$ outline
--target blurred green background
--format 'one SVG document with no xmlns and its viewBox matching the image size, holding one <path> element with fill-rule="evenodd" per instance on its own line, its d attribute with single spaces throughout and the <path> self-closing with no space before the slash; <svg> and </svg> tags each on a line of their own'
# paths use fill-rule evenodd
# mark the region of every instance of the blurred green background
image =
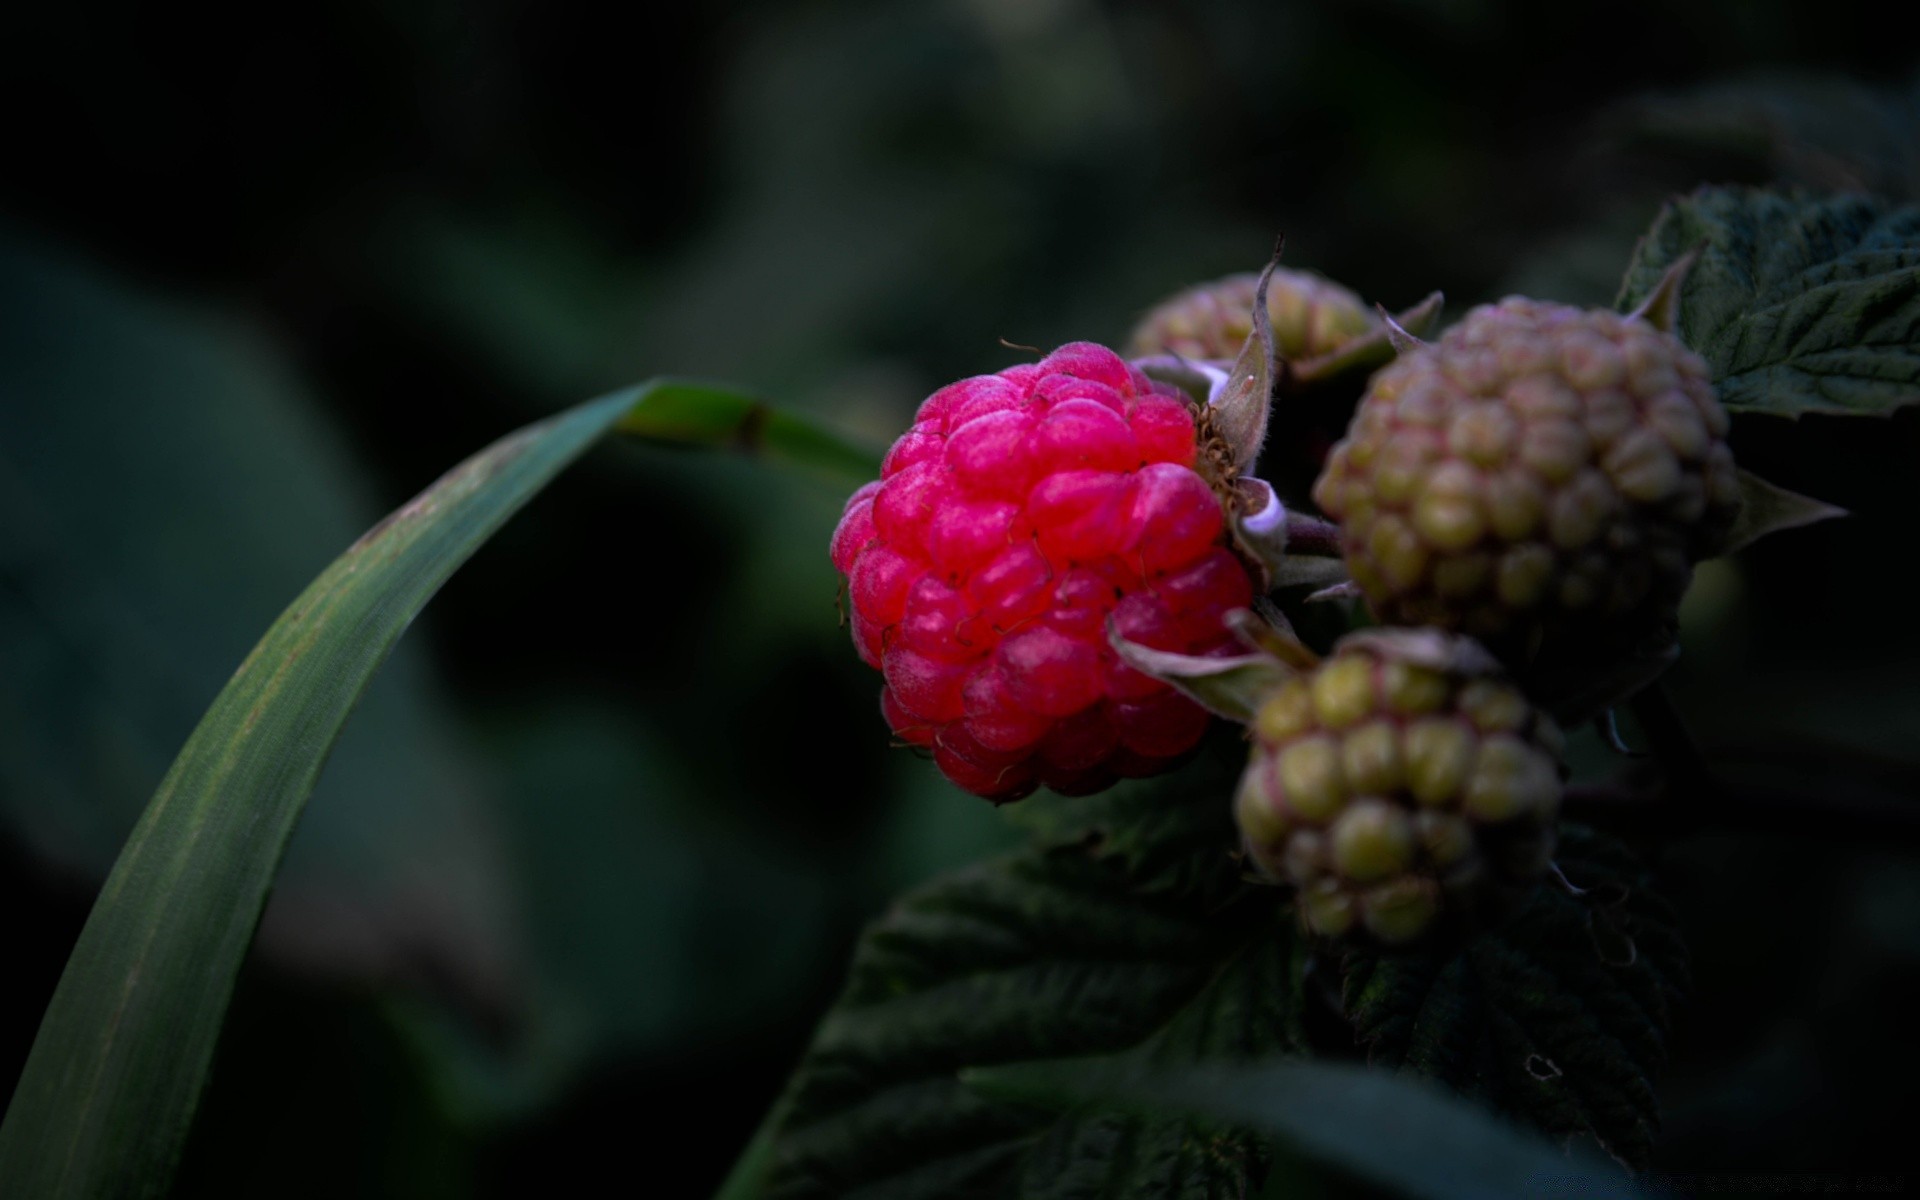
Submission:
<svg viewBox="0 0 1920 1200">
<path fill-rule="evenodd" d="M 1017 359 L 1001 344 L 1120 339 L 1137 312 L 1177 286 L 1259 265 L 1282 230 L 1289 264 L 1319 269 L 1394 307 L 1442 287 L 1455 312 L 1510 290 L 1603 305 L 1663 196 L 1711 180 L 1920 194 L 1920 97 L 1908 41 L 1869 35 L 1877 8 L 1862 1 L 1562 4 L 1381 0 L 1338 5 L 968 0 L 921 4 L 724 2 L 646 10 L 491 0 L 201 8 L 90 0 L 0 12 L 0 887 L 7 937 L 0 1076 L 12 1080 L 105 867 L 196 717 L 281 607 L 362 529 L 470 452 L 513 427 L 620 384 L 663 372 L 733 380 L 881 445 L 934 386 Z M 602 1176 L 654 1195 L 704 1195 L 721 1179 L 832 997 L 857 928 L 900 889 L 1013 840 L 1004 820 L 886 742 L 872 677 L 838 630 L 826 545 L 842 495 L 754 463 L 618 445 L 563 480 L 453 581 L 362 704 L 298 832 L 241 989 L 178 1191 L 187 1196 L 514 1196 L 564 1193 Z M 1705 835 L 1650 849 L 1695 941 L 1696 989 L 1668 1080 L 1668 1170 L 1898 1170 L 1920 1065 L 1906 1016 L 1920 1003 L 1920 877 L 1911 848 L 1809 830 Z M 1675 687 L 1707 739 L 1756 771 L 1798 771 L 1817 793 L 1850 749 L 1876 756 L 1844 786 L 1909 792 L 1920 775 L 1920 697 L 1905 563 L 1920 420 L 1757 422 L 1735 435 L 1743 462 L 1860 513 L 1702 572 Z"/>
</svg>

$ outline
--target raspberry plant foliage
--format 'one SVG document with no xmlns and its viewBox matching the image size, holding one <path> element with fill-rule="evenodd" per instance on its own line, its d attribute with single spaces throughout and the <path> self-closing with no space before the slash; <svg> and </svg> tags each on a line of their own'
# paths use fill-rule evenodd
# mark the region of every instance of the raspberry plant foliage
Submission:
<svg viewBox="0 0 1920 1200">
<path fill-rule="evenodd" d="M 1635 254 L 1617 315 L 1524 298 L 1477 310 L 1427 344 L 1438 306 L 1363 323 L 1346 290 L 1312 280 L 1306 304 L 1249 306 L 1295 322 L 1317 302 L 1342 319 L 1286 330 L 1251 318 L 1237 360 L 1209 341 L 1243 278 L 1187 291 L 1152 311 L 1130 345 L 1136 368 L 1185 388 L 1197 409 L 1194 469 L 1214 485 L 1227 545 L 1252 569 L 1256 602 L 1219 616 L 1226 636 L 1201 653 L 1107 629 L 1116 659 L 1221 716 L 1193 767 L 1079 799 L 1041 793 L 1010 810 L 1034 837 L 1030 849 L 916 892 L 871 927 L 851 979 L 770 1121 L 754 1195 L 1245 1196 L 1304 1167 L 1249 1130 L 1290 1142 L 1287 1124 L 1209 1119 L 1210 1108 L 1101 1099 L 1101 1078 L 1204 1078 L 1209 1064 L 1333 1056 L 1428 1078 L 1554 1142 L 1630 1170 L 1646 1165 L 1659 1135 L 1658 1083 L 1687 985 L 1687 948 L 1649 870 L 1622 844 L 1581 822 L 1618 783 L 1566 775 L 1560 733 L 1645 701 L 1675 654 L 1674 617 L 1695 563 L 1839 511 L 1737 469 L 1728 443 L 1744 413 L 1810 410 L 1801 381 L 1817 368 L 1826 407 L 1880 413 L 1902 404 L 1915 235 L 1908 214 L 1857 201 L 1709 191 L 1670 205 Z M 1259 478 L 1269 412 L 1300 401 L 1302 380 L 1360 410 L 1311 499 Z M 1659 804 L 1720 785 L 1686 752 L 1621 776 Z M 1370 527 L 1394 504 L 1425 558 L 1389 588 Z M 1408 453 L 1404 427 L 1442 452 L 1409 463 L 1478 472 L 1466 489 L 1417 470 L 1402 489 L 1376 465 Z M 1487 477 L 1523 465 L 1534 441 L 1548 470 L 1530 507 L 1494 496 Z M 1501 592 L 1499 555 L 1539 537 L 1548 548 L 1528 594 Z M 1800 229 L 1778 270 L 1743 273 L 1738 257 L 1765 229 Z M 1369 417 L 1361 396 L 1395 388 L 1422 393 L 1406 422 Z M 1725 329 L 1771 321 L 1771 351 Z M 1788 291 L 1813 286 L 1827 329 Z M 1389 626 L 1334 643 L 1341 622 Z M 1824 341 L 1853 348 L 1812 360 L 1798 350 Z M 1207 457 L 1210 434 L 1229 445 L 1224 472 Z M 1425 692 L 1399 677 L 1415 662 Z"/>
<path fill-rule="evenodd" d="M 1417 363 L 1437 299 L 1334 344 L 1288 342 L 1256 285 L 1248 339 L 1232 361 L 1153 352 L 1134 362 L 1082 343 L 947 394 L 994 393 L 972 421 L 1029 422 L 979 462 L 952 447 L 971 428 L 935 403 L 849 512 L 833 553 L 852 579 L 856 644 L 882 667 L 888 720 L 965 787 L 1001 800 L 1050 784 L 1012 809 L 1028 846 L 921 888 L 875 922 L 857 949 L 852 975 L 726 1193 L 730 1196 L 1236 1196 L 1319 1186 L 1322 1166 L 1391 1180 L 1411 1194 L 1489 1194 L 1475 1151 L 1512 1167 L 1573 1144 L 1576 1175 L 1603 1161 L 1644 1168 L 1659 1133 L 1658 1081 L 1686 984 L 1686 947 L 1645 863 L 1596 827 L 1626 808 L 1739 818 L 1743 799 L 1693 746 L 1655 685 L 1673 640 L 1625 645 L 1568 695 L 1543 694 L 1528 670 L 1534 637 L 1476 647 L 1438 616 L 1371 596 L 1345 530 L 1259 474 L 1273 406 L 1363 395 L 1386 347 Z M 160 1194 L 191 1124 L 235 979 L 294 821 L 370 674 L 431 593 L 511 514 L 596 440 L 617 430 L 669 442 L 754 448 L 844 477 L 874 469 L 862 452 L 742 394 L 659 381 L 587 403 L 479 453 L 354 544 L 272 627 L 189 740 L 120 857 L 54 995 L 0 1132 L 0 1192 L 52 1196 Z M 1884 415 L 1914 400 L 1920 357 L 1920 212 L 1863 198 L 1709 189 L 1663 210 L 1629 267 L 1618 327 L 1676 332 L 1737 422 L 1808 413 Z M 1450 1144 L 1324 1138 L 1298 1095 L 1196 1102 L 1192 1087 L 1099 1089 L 1099 1079 L 1268 1079 L 1275 1088 L 1323 1077 L 1254 1068 L 1299 1058 L 1344 1059 L 1427 1080 L 1411 1090 L 1371 1074 L 1367 1102 L 1386 1128 L 1445 1106 Z M 1561 780 L 1552 713 L 1577 721 L 1624 701 L 1640 709 L 1656 760 L 1616 774 Z M 1688 557 L 1729 550 L 1835 511 L 1741 471 L 1739 517 L 1687 542 Z M 1406 646 L 1447 645 L 1425 716 L 1446 713 L 1453 737 L 1375 721 L 1400 692 L 1386 677 Z M 1044 586 L 962 595 L 996 558 L 1028 545 L 1046 562 Z M 1367 891 L 1391 883 L 1435 902 L 1421 921 Z M 966 628 L 989 604 L 1018 597 L 1028 623 Z M 1729 493 L 1712 444 L 1697 458 L 1703 493 Z M 1322 739 L 1313 772 L 1285 766 L 1297 739 Z M 1024 1066 L 1054 1082 L 1014 1088 L 992 1069 Z M 1340 635 L 1375 618 L 1427 625 Z M 1157 720 L 1124 708 L 1142 694 L 1162 706 Z M 1234 808 L 1236 784 L 1252 777 L 1256 804 Z M 1410 1152 L 1455 1154 L 1442 1173 Z M 1450 874 L 1476 855 L 1498 870 Z M 1044 630 L 1040 651 L 1005 651 Z"/>
</svg>

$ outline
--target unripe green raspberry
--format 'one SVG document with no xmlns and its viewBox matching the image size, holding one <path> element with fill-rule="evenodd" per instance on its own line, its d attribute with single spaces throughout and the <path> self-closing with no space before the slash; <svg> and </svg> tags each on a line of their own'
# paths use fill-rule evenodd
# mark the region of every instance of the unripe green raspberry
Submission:
<svg viewBox="0 0 1920 1200">
<path fill-rule="evenodd" d="M 1249 336 L 1258 274 L 1238 274 L 1185 290 L 1156 306 L 1138 323 L 1129 341 L 1129 354 L 1135 356 L 1171 353 L 1198 360 L 1234 359 Z M 1268 289 L 1267 306 L 1280 356 L 1292 361 L 1316 358 L 1380 327 L 1380 320 L 1356 293 L 1313 272 L 1276 268 Z"/>
<path fill-rule="evenodd" d="M 1515 298 L 1475 309 L 1433 345 L 1415 346 L 1376 374 L 1343 439 L 1331 452 L 1312 495 L 1340 525 L 1349 569 L 1380 619 L 1388 624 L 1437 626 L 1479 637 L 1533 686 L 1540 670 L 1575 671 L 1581 661 L 1600 661 L 1672 618 L 1696 562 L 1720 551 L 1739 511 L 1741 491 L 1726 437 L 1729 419 L 1715 398 L 1704 362 L 1673 336 L 1641 318 Z"/>
<path fill-rule="evenodd" d="M 1331 937 L 1363 934 L 1389 946 L 1415 941 L 1446 915 L 1465 919 L 1495 915 L 1541 874 L 1551 853 L 1560 795 L 1560 732 L 1550 717 L 1530 704 L 1484 651 L 1465 639 L 1424 631 L 1378 630 L 1349 635 L 1317 670 L 1289 680 L 1264 700 L 1249 727 L 1255 745 L 1236 798 L 1236 813 L 1250 859 L 1269 875 L 1296 885 L 1303 922 L 1312 932 Z"/>
</svg>

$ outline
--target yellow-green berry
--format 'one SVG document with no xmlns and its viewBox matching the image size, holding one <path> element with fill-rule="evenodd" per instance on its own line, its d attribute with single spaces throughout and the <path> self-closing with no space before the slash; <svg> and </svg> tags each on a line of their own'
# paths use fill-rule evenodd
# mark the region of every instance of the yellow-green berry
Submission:
<svg viewBox="0 0 1920 1200">
<path fill-rule="evenodd" d="M 1316 503 L 1341 526 L 1350 573 L 1383 624 L 1435 626 L 1481 638 L 1539 696 L 1549 700 L 1593 691 L 1593 679 L 1672 622 L 1694 564 L 1723 550 L 1741 504 L 1737 473 L 1725 441 L 1728 424 L 1699 358 L 1673 335 L 1642 319 L 1515 297 L 1475 309 L 1435 343 L 1413 347 L 1376 374 L 1342 441 L 1331 450 L 1313 492 Z"/>
<path fill-rule="evenodd" d="M 1297 887 L 1301 919 L 1310 931 L 1328 937 L 1355 936 L 1395 945 L 1416 940 L 1444 918 L 1479 919 L 1496 915 L 1543 871 L 1551 849 L 1561 787 L 1559 729 L 1504 675 L 1491 655 L 1468 639 L 1431 630 L 1372 630 L 1347 636 L 1320 666 L 1277 687 L 1249 724 L 1253 748 L 1235 805 L 1249 860 L 1269 876 Z"/>
<path fill-rule="evenodd" d="M 1252 330 L 1251 317 L 1259 275 L 1250 273 L 1230 276 L 1180 292 L 1150 310 L 1133 331 L 1127 349 L 1132 356 L 1174 353 L 1189 359 L 1220 360 L 1235 358 Z M 1278 352 L 1290 361 L 1309 359 L 1333 352 L 1354 339 L 1374 332 L 1381 324 L 1375 313 L 1351 290 L 1310 271 L 1276 267 L 1268 287 L 1267 306 Z"/>
</svg>

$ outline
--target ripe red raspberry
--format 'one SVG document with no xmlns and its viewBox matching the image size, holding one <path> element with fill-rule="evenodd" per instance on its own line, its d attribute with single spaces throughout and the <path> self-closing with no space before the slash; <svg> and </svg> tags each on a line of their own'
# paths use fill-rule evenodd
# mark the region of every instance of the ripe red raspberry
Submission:
<svg viewBox="0 0 1920 1200">
<path fill-rule="evenodd" d="M 1106 640 L 1109 616 L 1128 639 L 1151 648 L 1202 655 L 1235 648 L 1222 614 L 1250 603 L 1253 582 L 1227 544 L 1221 504 L 1195 469 L 1195 422 L 1190 403 L 1177 389 L 1150 380 L 1103 346 L 1074 342 L 1035 363 L 961 381 L 935 392 L 885 458 L 881 478 L 854 493 L 832 541 L 832 559 L 848 580 L 854 641 L 862 659 L 883 671 L 882 713 L 901 740 L 931 749 L 936 764 L 955 785 L 997 801 L 1016 799 L 1040 785 L 1077 795 L 1165 769 L 1196 745 L 1210 720 L 1205 711 L 1167 686 L 1120 663 Z"/>
</svg>

